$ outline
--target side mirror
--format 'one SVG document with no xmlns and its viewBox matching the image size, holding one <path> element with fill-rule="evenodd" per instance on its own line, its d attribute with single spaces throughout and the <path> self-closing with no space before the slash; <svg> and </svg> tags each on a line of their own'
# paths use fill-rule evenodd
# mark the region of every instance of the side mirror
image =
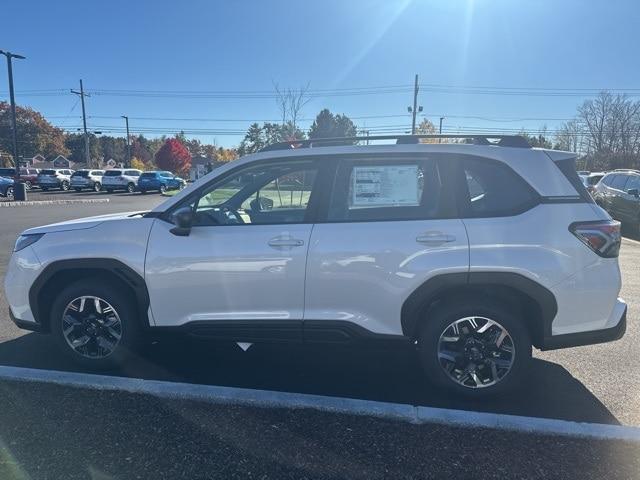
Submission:
<svg viewBox="0 0 640 480">
<path fill-rule="evenodd" d="M 175 226 L 169 231 L 173 234 L 179 236 L 189 236 L 193 224 L 194 218 L 194 214 L 192 208 L 187 206 L 188 207 L 183 207 L 175 211 L 172 217 L 173 222 Z"/>
<path fill-rule="evenodd" d="M 636 197 L 638 197 L 640 196 L 640 192 L 639 189 L 635 188 L 633 188 L 628 190 L 627 189 L 627 193 Z"/>
</svg>

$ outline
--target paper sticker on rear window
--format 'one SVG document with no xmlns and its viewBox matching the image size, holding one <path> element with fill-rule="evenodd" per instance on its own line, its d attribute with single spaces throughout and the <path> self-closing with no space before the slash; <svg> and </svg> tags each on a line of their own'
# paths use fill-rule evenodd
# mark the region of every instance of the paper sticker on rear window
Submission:
<svg viewBox="0 0 640 480">
<path fill-rule="evenodd" d="M 351 208 L 395 206 L 418 206 L 420 202 L 419 193 L 419 167 L 415 165 L 402 165 L 398 166 L 378 166 L 354 167 L 351 180 Z"/>
</svg>

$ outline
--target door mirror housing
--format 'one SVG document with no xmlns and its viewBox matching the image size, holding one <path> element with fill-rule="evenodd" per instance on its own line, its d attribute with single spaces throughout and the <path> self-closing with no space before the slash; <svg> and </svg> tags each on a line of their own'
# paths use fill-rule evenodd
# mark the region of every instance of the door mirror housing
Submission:
<svg viewBox="0 0 640 480">
<path fill-rule="evenodd" d="M 191 207 L 187 206 L 188 207 L 183 207 L 175 211 L 172 216 L 172 220 L 175 226 L 169 231 L 173 234 L 179 236 L 189 236 L 193 223 L 194 219 L 194 215 L 193 211 Z"/>
<path fill-rule="evenodd" d="M 628 190 L 627 189 L 627 193 L 636 197 L 638 197 L 640 196 L 640 192 L 639 189 L 635 188 L 633 188 Z"/>
</svg>

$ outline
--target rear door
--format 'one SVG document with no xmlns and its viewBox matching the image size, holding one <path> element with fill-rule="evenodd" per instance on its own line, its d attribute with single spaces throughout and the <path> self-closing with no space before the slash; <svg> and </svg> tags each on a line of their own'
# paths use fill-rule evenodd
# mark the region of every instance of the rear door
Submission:
<svg viewBox="0 0 640 480">
<path fill-rule="evenodd" d="M 307 261 L 307 279 L 305 293 L 305 339 L 312 340 L 316 334 L 327 336 L 334 326 L 348 328 L 355 325 L 374 333 L 403 335 L 400 316 L 403 303 L 418 286 L 437 274 L 468 272 L 468 242 L 463 222 L 455 217 L 452 188 L 445 180 L 446 162 L 439 162 L 436 156 L 415 155 L 405 156 L 388 154 L 347 157 L 337 160 L 335 177 L 324 189 L 330 192 L 318 223 L 314 226 Z"/>
<path fill-rule="evenodd" d="M 610 185 L 608 202 L 609 200 L 610 212 L 614 218 L 621 219 L 624 214 L 624 198 L 626 194 L 626 185 L 630 177 L 628 174 L 617 174 Z"/>
<path fill-rule="evenodd" d="M 631 190 L 640 190 L 640 175 L 630 174 L 627 182 L 624 187 L 624 191 L 619 194 L 617 198 L 617 208 L 620 219 L 626 222 L 635 223 L 640 219 L 640 198 L 637 196 L 628 192 Z"/>
</svg>

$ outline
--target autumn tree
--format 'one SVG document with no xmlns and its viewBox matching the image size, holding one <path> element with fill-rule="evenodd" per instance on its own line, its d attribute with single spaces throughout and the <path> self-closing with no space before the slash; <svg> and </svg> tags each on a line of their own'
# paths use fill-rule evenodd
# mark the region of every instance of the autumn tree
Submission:
<svg viewBox="0 0 640 480">
<path fill-rule="evenodd" d="M 170 138 L 165 141 L 163 146 L 159 149 L 155 156 L 155 162 L 158 168 L 179 174 L 184 175 L 188 174 L 191 164 L 191 157 L 186 147 L 176 138 Z"/>
<path fill-rule="evenodd" d="M 30 108 L 16 106 L 16 113 L 18 152 L 19 156 L 30 157 L 40 154 L 49 158 L 59 155 L 68 155 L 69 151 L 65 145 L 65 135 L 62 129 L 53 126 L 38 112 Z M 10 104 L 3 101 L 0 104 L 0 151 L 13 152 L 10 113 Z"/>
</svg>

